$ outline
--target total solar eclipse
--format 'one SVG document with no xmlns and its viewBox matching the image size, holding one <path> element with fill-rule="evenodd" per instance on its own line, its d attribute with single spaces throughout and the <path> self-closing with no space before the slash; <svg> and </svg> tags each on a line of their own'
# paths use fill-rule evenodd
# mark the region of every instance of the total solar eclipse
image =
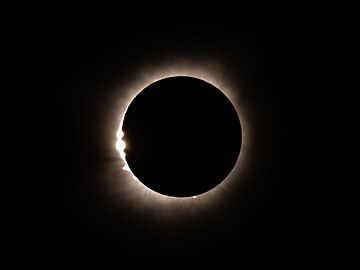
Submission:
<svg viewBox="0 0 360 270">
<path fill-rule="evenodd" d="M 174 197 L 186 197 L 195 196 L 206 192 L 216 187 L 227 177 L 234 167 L 240 154 L 242 139 L 242 132 L 240 120 L 236 110 L 231 102 L 222 91 L 210 83 L 198 78 L 186 76 L 175 76 L 158 80 L 144 88 L 130 103 L 124 116 L 122 126 L 123 156 L 129 169 L 137 179 L 150 189 L 161 194 Z"/>
</svg>

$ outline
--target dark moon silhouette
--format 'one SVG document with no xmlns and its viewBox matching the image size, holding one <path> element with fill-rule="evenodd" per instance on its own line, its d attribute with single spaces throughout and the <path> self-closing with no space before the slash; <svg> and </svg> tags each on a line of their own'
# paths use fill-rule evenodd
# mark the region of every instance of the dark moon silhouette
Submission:
<svg viewBox="0 0 360 270">
<path fill-rule="evenodd" d="M 193 77 L 177 76 L 163 79 L 155 82 L 144 89 L 132 100 L 125 114 L 122 129 L 124 133 L 126 160 L 133 174 L 146 186 L 152 190 L 165 195 L 177 197 L 187 197 L 201 194 L 212 189 L 221 183 L 230 173 L 237 161 L 241 149 L 242 133 L 240 121 L 236 110 L 225 94 L 208 82 Z"/>
</svg>

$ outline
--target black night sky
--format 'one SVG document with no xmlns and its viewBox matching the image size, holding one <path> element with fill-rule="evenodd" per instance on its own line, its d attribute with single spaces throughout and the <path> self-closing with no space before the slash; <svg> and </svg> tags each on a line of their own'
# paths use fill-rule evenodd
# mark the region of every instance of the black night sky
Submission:
<svg viewBox="0 0 360 270">
<path fill-rule="evenodd" d="M 94 252 L 117 251 L 121 260 L 133 255 L 165 258 L 184 261 L 199 260 L 208 263 L 214 258 L 234 263 L 234 267 L 285 264 L 291 269 L 295 266 L 315 264 L 321 269 L 342 264 L 345 259 L 345 237 L 343 233 L 343 199 L 336 177 L 330 177 L 327 171 L 333 162 L 329 145 L 333 145 L 330 132 L 334 115 L 329 113 L 330 105 L 326 98 L 336 86 L 334 66 L 338 60 L 335 52 L 341 39 L 341 30 L 337 23 L 337 8 L 326 2 L 307 6 L 267 4 L 263 9 L 230 7 L 216 11 L 222 15 L 212 16 L 213 12 L 174 7 L 171 12 L 161 12 L 147 16 L 137 25 L 123 18 L 107 24 L 80 22 L 64 32 L 63 45 L 56 58 L 62 71 L 57 81 L 66 94 L 65 114 L 67 181 L 66 203 L 67 207 L 66 248 L 71 254 L 88 250 Z M 235 97 L 240 114 L 246 121 L 244 132 L 246 147 L 242 163 L 230 184 L 206 202 L 200 198 L 181 204 L 174 204 L 143 197 L 139 189 L 121 186 L 127 173 L 121 170 L 123 163 L 114 145 L 122 108 L 130 99 L 128 88 L 132 89 L 149 76 L 156 76 L 158 69 L 165 73 L 172 69 L 194 68 L 217 75 L 215 81 L 222 81 Z M 199 174 L 194 167 L 180 169 L 185 157 L 176 141 L 168 139 L 170 147 L 154 158 L 167 166 L 161 173 L 163 178 L 174 173 L 176 179 Z M 214 170 L 215 162 L 209 156 L 210 139 L 221 138 L 211 146 L 220 149 L 227 136 L 219 132 L 203 144 L 201 154 L 188 156 L 191 160 L 199 159 L 199 167 Z M 157 124 L 167 134 L 162 123 L 171 123 L 186 98 L 184 94 L 176 99 L 176 106 L 168 106 L 170 119 L 161 111 L 162 118 Z M 225 166 L 225 160 L 216 160 L 217 167 Z M 203 129 L 211 130 L 211 123 L 204 123 Z M 176 157 L 175 167 L 168 159 Z M 201 130 L 193 120 L 192 126 Z M 191 120 L 191 109 L 186 117 Z"/>
</svg>

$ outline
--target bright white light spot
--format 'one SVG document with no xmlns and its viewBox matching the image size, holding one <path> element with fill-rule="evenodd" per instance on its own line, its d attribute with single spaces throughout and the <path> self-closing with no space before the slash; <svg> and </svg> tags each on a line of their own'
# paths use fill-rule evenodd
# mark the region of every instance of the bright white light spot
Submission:
<svg viewBox="0 0 360 270">
<path fill-rule="evenodd" d="M 116 148 L 118 151 L 121 157 L 125 163 L 124 167 L 123 165 L 123 170 L 128 171 L 130 171 L 130 169 L 126 161 L 125 157 L 126 155 L 124 150 L 126 146 L 126 144 L 124 140 L 123 141 L 124 132 L 122 131 L 122 127 L 124 116 L 121 121 L 120 127 L 117 133 L 117 137 Z M 133 178 L 137 179 L 134 175 Z"/>
<path fill-rule="evenodd" d="M 129 171 L 130 173 L 130 169 L 128 165 L 126 164 L 125 164 L 122 169 L 126 171 Z"/>
</svg>

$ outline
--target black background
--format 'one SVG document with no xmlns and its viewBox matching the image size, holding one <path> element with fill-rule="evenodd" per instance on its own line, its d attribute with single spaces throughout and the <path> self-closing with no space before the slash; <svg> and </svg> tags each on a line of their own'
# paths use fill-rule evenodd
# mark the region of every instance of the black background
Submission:
<svg viewBox="0 0 360 270">
<path fill-rule="evenodd" d="M 290 266 L 315 264 L 323 268 L 350 263 L 348 240 L 352 238 L 349 228 L 343 185 L 337 172 L 335 133 L 339 131 L 334 123 L 338 122 L 333 106 L 334 93 L 339 91 L 340 80 L 339 67 L 343 28 L 339 22 L 343 11 L 337 4 L 316 2 L 310 5 L 292 4 L 268 4 L 262 7 L 246 5 L 209 8 L 180 5 L 141 12 L 136 9 L 123 9 L 119 16 L 106 21 L 87 18 L 60 29 L 59 40 L 62 44 L 54 54 L 60 71 L 55 81 L 65 93 L 66 177 L 67 187 L 65 248 L 74 255 L 83 251 L 99 252 L 116 250 L 120 260 L 130 255 L 165 259 L 176 258 L 172 263 L 196 259 L 210 264 L 217 259 L 234 262 L 236 266 L 285 264 Z M 241 187 L 241 198 L 235 187 L 216 209 L 211 209 L 197 218 L 170 223 L 153 221 L 151 214 L 134 216 L 125 206 L 116 208 L 104 202 L 93 186 L 97 180 L 91 175 L 95 167 L 110 161 L 103 154 L 103 136 L 94 130 L 92 122 L 105 120 L 98 112 L 107 105 L 102 103 L 105 87 L 116 79 L 127 83 L 127 74 L 146 62 L 148 67 L 156 66 L 163 55 L 191 55 L 200 59 L 213 57 L 225 60 L 229 77 L 241 81 L 248 109 L 254 111 L 253 128 L 257 133 L 255 150 L 246 187 Z M 94 145 L 95 137 L 100 144 Z"/>
</svg>

